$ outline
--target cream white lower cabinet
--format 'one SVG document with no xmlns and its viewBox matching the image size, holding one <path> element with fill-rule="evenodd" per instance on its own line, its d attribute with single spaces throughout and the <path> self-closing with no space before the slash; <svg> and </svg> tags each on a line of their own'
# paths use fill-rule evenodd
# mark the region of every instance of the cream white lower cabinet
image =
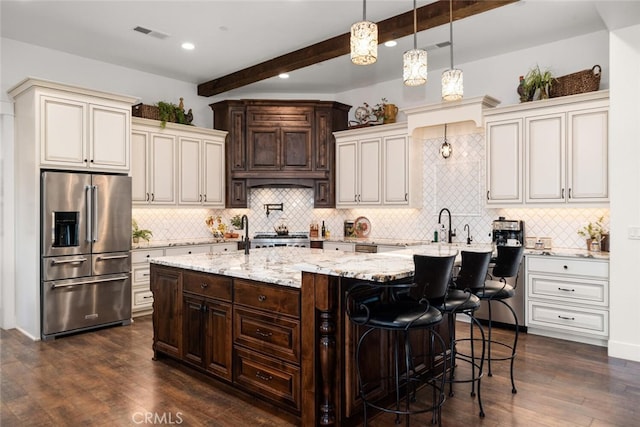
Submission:
<svg viewBox="0 0 640 427">
<path fill-rule="evenodd" d="M 150 274 L 149 259 L 156 257 L 164 256 L 164 249 L 161 248 L 157 249 L 148 249 L 132 250 L 131 254 L 132 278 L 132 316 L 134 317 L 152 313 L 153 296 L 150 287 Z"/>
<path fill-rule="evenodd" d="M 341 250 L 347 252 L 353 252 L 355 249 L 355 245 L 354 243 L 346 242 L 333 242 L 325 241 L 323 244 L 323 249 L 326 250 Z"/>
<path fill-rule="evenodd" d="M 587 259 L 568 257 L 558 257 L 526 255 L 527 312 L 527 325 L 529 333 L 542 335 L 603 346 L 607 345 L 609 330 L 609 260 L 599 259 Z"/>
<path fill-rule="evenodd" d="M 152 313 L 153 309 L 153 297 L 150 287 L 150 274 L 149 259 L 157 257 L 204 253 L 222 253 L 235 251 L 239 250 L 237 242 L 222 242 L 220 243 L 198 245 L 186 245 L 166 247 L 161 247 L 150 249 L 134 249 L 131 251 L 132 281 L 132 316 L 136 317 Z"/>
</svg>

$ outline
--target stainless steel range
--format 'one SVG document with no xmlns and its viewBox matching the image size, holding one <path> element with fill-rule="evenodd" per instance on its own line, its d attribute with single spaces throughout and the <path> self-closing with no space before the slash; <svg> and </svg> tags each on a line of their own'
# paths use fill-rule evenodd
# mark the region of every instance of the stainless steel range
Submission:
<svg viewBox="0 0 640 427">
<path fill-rule="evenodd" d="M 285 234 L 281 234 L 266 232 L 261 232 L 254 235 L 254 236 L 251 240 L 251 248 L 280 247 L 286 246 L 287 247 L 310 247 L 310 239 L 308 233 L 301 232 L 297 232 Z"/>
</svg>

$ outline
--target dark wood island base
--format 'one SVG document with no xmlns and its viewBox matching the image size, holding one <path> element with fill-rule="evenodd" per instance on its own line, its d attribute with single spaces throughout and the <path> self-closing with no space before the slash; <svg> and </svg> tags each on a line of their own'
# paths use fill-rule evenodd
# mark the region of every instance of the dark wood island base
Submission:
<svg viewBox="0 0 640 427">
<path fill-rule="evenodd" d="M 358 424 L 362 418 L 362 405 L 359 398 L 353 353 L 360 329 L 351 324 L 346 314 L 344 296 L 347 289 L 359 280 L 302 271 L 302 285 L 298 288 L 160 265 L 151 263 L 151 288 L 154 297 L 153 326 L 154 361 L 166 355 L 215 379 L 287 411 L 299 419 L 302 426 L 348 426 Z M 386 333 L 375 331 L 378 339 L 368 339 L 365 354 L 371 355 L 361 366 L 364 376 L 378 377 L 390 370 L 389 344 Z M 372 394 L 384 398 L 393 392 L 390 384 L 382 383 Z M 415 345 L 419 346 L 421 341 L 417 336 Z"/>
</svg>

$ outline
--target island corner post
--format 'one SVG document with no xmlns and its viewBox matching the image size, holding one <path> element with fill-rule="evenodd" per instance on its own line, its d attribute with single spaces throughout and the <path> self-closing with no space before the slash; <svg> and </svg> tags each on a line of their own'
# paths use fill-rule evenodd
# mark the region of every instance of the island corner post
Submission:
<svg viewBox="0 0 640 427">
<path fill-rule="evenodd" d="M 337 355 L 340 329 L 338 326 L 343 319 L 341 315 L 340 282 L 339 277 L 303 272 L 302 277 L 301 297 L 302 351 L 302 425 L 310 425 L 331 426 L 336 425 L 336 420 L 341 418 L 342 410 L 339 397 L 342 389 L 341 384 L 342 379 L 340 361 Z"/>
</svg>

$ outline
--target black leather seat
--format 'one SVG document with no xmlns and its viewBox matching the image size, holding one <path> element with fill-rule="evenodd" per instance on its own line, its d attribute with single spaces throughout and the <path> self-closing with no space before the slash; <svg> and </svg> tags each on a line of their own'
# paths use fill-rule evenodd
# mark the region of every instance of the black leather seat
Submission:
<svg viewBox="0 0 640 427">
<path fill-rule="evenodd" d="M 512 393 L 517 393 L 514 380 L 514 364 L 519 333 L 519 325 L 516 313 L 510 305 L 505 301 L 515 295 L 515 287 L 508 284 L 506 278 L 516 278 L 516 284 L 520 264 L 522 260 L 524 252 L 524 246 L 497 246 L 497 256 L 490 280 L 486 280 L 482 285 L 471 289 L 474 294 L 479 297 L 481 301 L 486 301 L 488 306 L 487 351 L 488 375 L 492 377 L 492 361 L 499 361 L 510 360 L 510 375 L 512 387 Z M 514 339 L 512 343 L 508 343 L 492 340 L 492 302 L 498 302 L 504 305 L 513 316 L 515 328 Z M 498 345 L 506 348 L 510 351 L 510 355 L 504 356 L 497 356 L 492 354 L 492 345 Z M 493 279 L 498 277 L 498 281 Z"/>
<path fill-rule="evenodd" d="M 441 423 L 441 407 L 445 400 L 444 385 L 447 368 L 446 343 L 434 329 L 443 319 L 442 314 L 431 301 L 443 303 L 451 277 L 455 255 L 443 257 L 438 256 L 414 255 L 415 273 L 412 283 L 387 285 L 370 282 L 356 284 L 347 293 L 347 314 L 352 322 L 367 328 L 358 339 L 355 357 L 360 396 L 363 402 L 364 412 L 364 424 L 367 424 L 367 408 L 370 407 L 397 415 L 396 423 L 400 423 L 400 417 L 404 415 L 408 426 L 410 414 L 433 412 L 433 422 Z M 360 369 L 361 349 L 364 341 L 373 331 L 383 329 L 396 336 L 391 337 L 393 351 L 393 370 L 392 375 L 395 386 L 395 404 L 393 408 L 386 407 L 368 395 L 369 384 L 365 384 Z M 422 370 L 416 368 L 409 333 L 418 330 L 427 331 L 428 361 Z M 433 389 L 431 404 L 420 404 L 418 409 L 410 405 L 415 402 L 415 391 L 417 387 L 425 384 Z M 403 355 L 404 362 L 401 373 L 401 359 Z M 378 378 L 379 381 L 385 381 L 389 378 Z M 406 391 L 400 390 L 403 385 Z M 436 361 L 438 355 L 442 356 Z"/>
</svg>

